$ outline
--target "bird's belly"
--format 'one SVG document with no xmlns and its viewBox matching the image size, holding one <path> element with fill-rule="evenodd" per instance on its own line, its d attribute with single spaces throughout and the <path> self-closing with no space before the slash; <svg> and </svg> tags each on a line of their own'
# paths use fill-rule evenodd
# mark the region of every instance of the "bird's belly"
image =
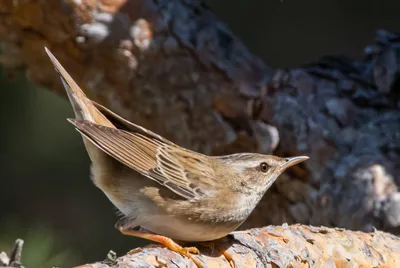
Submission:
<svg viewBox="0 0 400 268">
<path fill-rule="evenodd" d="M 141 224 L 142 227 L 150 231 L 176 240 L 185 241 L 198 242 L 215 240 L 224 237 L 237 228 L 241 223 L 236 222 L 234 223 L 208 223 L 191 220 L 186 219 L 182 217 L 175 217 L 167 215 L 155 215 L 148 218 L 144 224 Z"/>
</svg>

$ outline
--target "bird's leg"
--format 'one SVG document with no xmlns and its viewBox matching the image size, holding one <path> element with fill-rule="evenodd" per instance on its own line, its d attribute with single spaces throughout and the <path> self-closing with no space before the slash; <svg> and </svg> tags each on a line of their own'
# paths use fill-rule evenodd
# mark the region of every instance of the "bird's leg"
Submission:
<svg viewBox="0 0 400 268">
<path fill-rule="evenodd" d="M 198 249 L 194 247 L 190 247 L 184 248 L 183 247 L 179 245 L 171 239 L 167 237 L 159 235 L 146 232 L 138 231 L 128 228 L 124 228 L 121 226 L 118 228 L 121 233 L 125 235 L 138 237 L 141 238 L 162 244 L 164 246 L 169 249 L 173 251 L 181 254 L 187 257 L 193 261 L 199 268 L 203 267 L 198 260 L 195 259 L 191 254 L 191 253 L 198 254 L 200 253 Z"/>
<path fill-rule="evenodd" d="M 228 253 L 226 249 L 218 246 L 216 246 L 216 248 L 227 260 L 230 265 L 234 268 L 236 268 L 236 265 L 230 253 Z"/>
<path fill-rule="evenodd" d="M 235 268 L 236 266 L 236 265 L 231 255 L 231 254 L 228 253 L 226 249 L 215 244 L 215 241 L 210 241 L 208 242 L 201 242 L 200 244 L 211 249 L 212 251 L 215 249 L 219 251 L 226 259 L 230 265 L 231 267 Z"/>
</svg>

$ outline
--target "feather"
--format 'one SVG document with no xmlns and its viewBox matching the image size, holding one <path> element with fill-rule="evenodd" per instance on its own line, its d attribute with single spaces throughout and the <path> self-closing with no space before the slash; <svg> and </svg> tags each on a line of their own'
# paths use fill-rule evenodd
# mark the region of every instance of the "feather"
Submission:
<svg viewBox="0 0 400 268">
<path fill-rule="evenodd" d="M 93 143 L 106 153 L 130 168 L 168 188 L 177 194 L 189 200 L 197 200 L 207 197 L 206 185 L 210 183 L 215 176 L 213 167 L 209 157 L 201 154 L 184 149 L 171 143 L 166 143 L 158 139 L 146 136 L 138 132 L 130 132 L 123 130 L 99 125 L 89 121 L 69 119 L 72 124 Z"/>
</svg>

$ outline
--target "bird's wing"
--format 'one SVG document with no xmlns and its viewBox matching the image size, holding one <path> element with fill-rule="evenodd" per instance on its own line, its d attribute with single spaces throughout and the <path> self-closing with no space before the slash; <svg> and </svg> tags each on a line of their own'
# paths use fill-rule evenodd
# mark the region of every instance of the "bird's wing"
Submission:
<svg viewBox="0 0 400 268">
<path fill-rule="evenodd" d="M 129 132 L 119 129 L 102 126 L 89 121 L 68 119 L 74 126 L 93 143 L 106 153 L 130 168 L 168 188 L 179 195 L 189 200 L 203 198 L 210 194 L 209 187 L 205 187 L 215 178 L 213 165 L 209 157 L 198 153 L 187 150 L 172 144 L 164 143 L 159 139 L 151 138 L 138 132 Z"/>
<path fill-rule="evenodd" d="M 164 143 L 176 146 L 175 144 L 159 135 L 145 128 L 133 123 L 128 121 L 102 105 L 92 100 L 91 99 L 92 104 L 109 120 L 118 128 L 123 130 L 127 130 L 129 132 L 136 132 L 145 136 L 156 139 Z"/>
</svg>

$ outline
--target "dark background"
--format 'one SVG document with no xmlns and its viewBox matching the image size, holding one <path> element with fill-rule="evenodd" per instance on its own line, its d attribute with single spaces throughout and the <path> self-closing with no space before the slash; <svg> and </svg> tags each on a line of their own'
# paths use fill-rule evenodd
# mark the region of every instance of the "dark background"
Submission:
<svg viewBox="0 0 400 268">
<path fill-rule="evenodd" d="M 138 245 L 138 239 L 121 236 L 113 226 L 117 219 L 115 210 L 104 194 L 93 185 L 89 178 L 89 161 L 80 136 L 64 118 L 73 116 L 69 103 L 64 99 L 44 89 L 37 88 L 25 81 L 23 74 L 13 80 L 7 79 L 2 72 L 0 76 L 0 146 L 0 190 L 0 251 L 9 249 L 16 238 L 20 237 L 25 239 L 24 260 L 26 267 L 50 267 L 54 265 L 69 267 L 75 264 L 103 260 L 111 248 L 119 255 Z M 240 38 L 252 52 L 264 59 L 267 64 L 275 68 L 292 68 L 330 54 L 338 55 L 342 54 L 355 59 L 362 59 L 364 46 L 373 42 L 376 30 L 383 29 L 400 33 L 400 21 L 399 17 L 400 1 L 396 0 L 378 1 L 354 0 L 350 1 L 316 0 L 262 0 L 235 1 L 231 0 L 208 0 L 209 4 L 221 21 L 225 21 L 236 35 Z"/>
</svg>

